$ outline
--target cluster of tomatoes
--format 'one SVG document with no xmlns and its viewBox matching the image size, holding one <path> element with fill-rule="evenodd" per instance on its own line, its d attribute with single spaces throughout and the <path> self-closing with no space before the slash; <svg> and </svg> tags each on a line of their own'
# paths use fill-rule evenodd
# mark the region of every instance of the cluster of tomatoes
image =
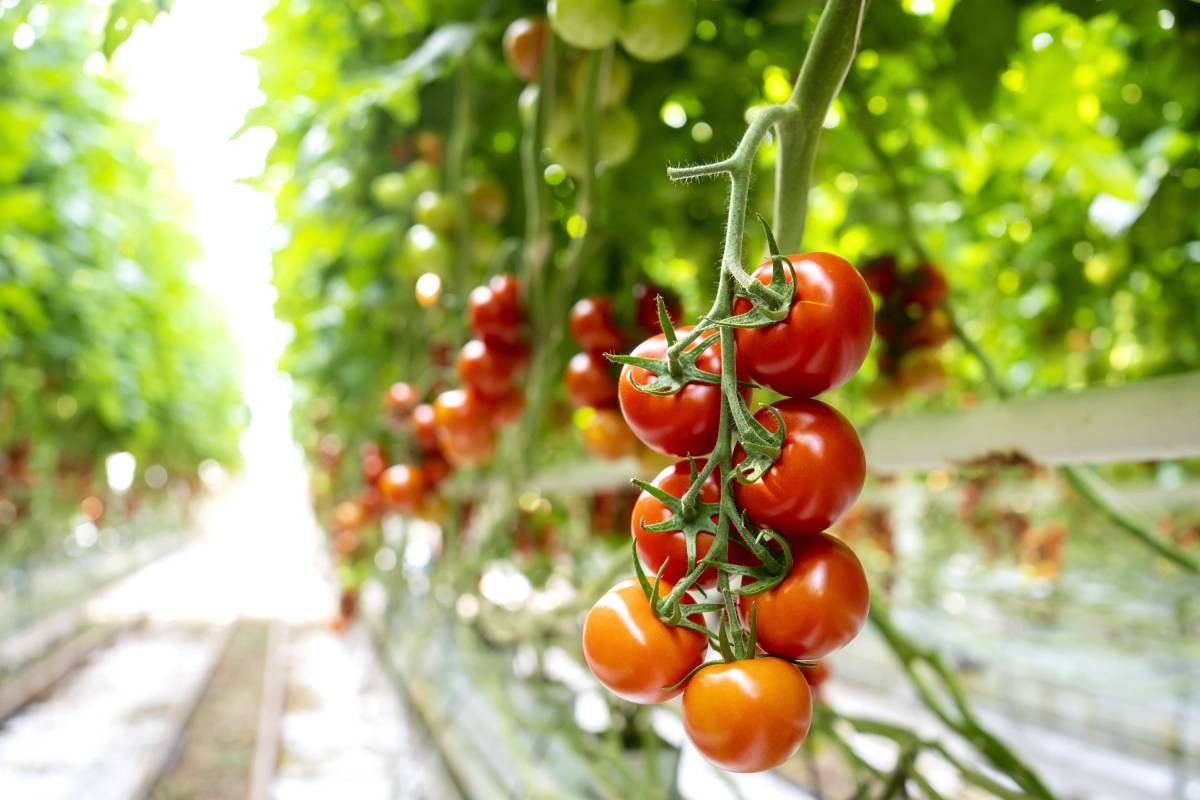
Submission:
<svg viewBox="0 0 1200 800">
<path fill-rule="evenodd" d="M 756 630 L 757 656 L 705 665 L 711 632 L 700 614 L 689 619 L 693 626 L 667 624 L 655 609 L 643 582 L 631 578 L 613 587 L 590 610 L 584 623 L 583 648 L 589 667 L 602 684 L 621 698 L 637 703 L 660 703 L 683 693 L 683 720 L 690 739 L 707 758 L 727 770 L 742 772 L 770 769 L 793 755 L 807 735 L 812 713 L 811 691 L 801 667 L 811 667 L 816 682 L 826 673 L 813 664 L 853 640 L 864 623 L 870 602 L 867 581 L 859 560 L 848 546 L 824 531 L 854 504 L 865 480 L 865 456 L 855 430 L 843 416 L 812 396 L 843 384 L 860 368 L 870 346 L 874 317 L 870 293 L 861 275 L 847 261 L 825 252 L 790 256 L 786 279 L 795 293 L 777 321 L 758 327 L 735 329 L 735 372 L 743 403 L 751 401 L 751 382 L 785 397 L 753 415 L 768 432 L 785 427 L 777 458 L 749 483 L 736 474 L 747 456 L 740 443 L 733 453 L 733 475 L 711 474 L 700 488 L 697 508 L 708 515 L 730 490 L 737 508 L 757 530 L 771 529 L 790 546 L 791 567 L 777 584 L 759 593 L 738 593 L 736 574 L 730 572 L 730 599 L 744 628 Z M 684 576 L 699 570 L 714 542 L 715 523 L 694 533 L 694 559 L 682 527 L 696 522 L 661 498 L 682 498 L 717 445 L 722 409 L 720 383 L 691 379 L 669 395 L 639 391 L 657 377 L 651 370 L 626 363 L 618 380 L 618 402 L 629 427 L 650 449 L 683 459 L 662 471 L 637 500 L 630 522 L 637 553 L 647 572 L 658 574 L 658 593 L 665 597 Z M 695 367 L 716 379 L 722 372 L 720 345 L 703 335 L 689 346 L 707 348 L 695 358 Z M 753 564 L 749 543 L 730 533 L 726 564 Z M 633 348 L 632 356 L 665 358 L 669 344 L 661 333 Z M 718 567 L 710 564 L 690 588 L 709 591 L 718 585 Z M 765 285 L 773 285 L 774 265 L 769 259 L 752 275 Z M 672 519 L 682 530 L 650 532 L 647 527 Z M 740 295 L 734 306 L 735 315 L 750 311 L 751 301 Z"/>
<path fill-rule="evenodd" d="M 622 352 L 627 338 L 616 322 L 612 300 L 604 297 L 589 297 L 580 300 L 572 307 L 569 317 L 569 330 L 580 351 L 569 360 L 564 380 L 569 403 L 579 410 L 584 446 L 595 459 L 614 460 L 638 454 L 642 446 L 618 411 L 618 388 L 615 369 L 605 355 Z M 635 323 L 647 336 L 661 331 L 657 313 L 657 297 L 663 296 L 659 287 L 642 283 L 634 287 Z M 672 300 L 665 300 L 667 311 L 672 320 L 678 321 L 681 314 L 678 304 Z"/>
<path fill-rule="evenodd" d="M 471 292 L 468 299 L 468 320 L 473 336 L 458 352 L 456 366 L 462 387 L 439 392 L 432 402 L 423 402 L 419 390 L 408 382 L 393 383 L 383 397 L 384 414 L 391 428 L 410 441 L 407 449 L 417 455 L 410 461 L 390 464 L 382 445 L 368 441 L 359 449 L 363 488 L 356 499 L 341 502 L 333 512 L 333 547 L 339 562 L 355 564 L 371 549 L 365 545 L 361 530 L 387 510 L 430 517 L 440 516 L 443 506 L 435 492 L 456 468 L 477 467 L 488 461 L 494 453 L 499 429 L 516 422 L 524 409 L 524 394 L 519 382 L 530 358 L 518 282 L 512 275 L 500 274 Z M 353 614 L 354 581 L 344 581 L 341 627 L 348 621 L 346 608 Z M 335 467 L 340 455 L 340 447 L 318 443 L 318 457 Z"/>
<path fill-rule="evenodd" d="M 399 249 L 396 268 L 406 274 L 419 268 L 427 271 L 418 284 L 416 294 L 419 304 L 427 308 L 436 303 L 441 291 L 440 275 L 447 274 L 453 258 L 461 258 L 452 245 L 454 235 L 464 223 L 466 215 L 482 224 L 472 227 L 470 260 L 484 264 L 493 257 L 499 246 L 499 238 L 493 226 L 507 213 L 508 197 L 500 183 L 490 176 L 472 176 L 465 179 L 463 189 L 464 209 L 449 193 L 442 191 L 446 147 L 443 138 L 433 131 L 419 131 L 392 144 L 391 152 L 395 167 L 374 177 L 370 185 L 371 200 L 380 211 L 395 215 L 407 225 Z"/>
<path fill-rule="evenodd" d="M 888 254 L 869 261 L 862 269 L 869 288 L 880 297 L 881 303 L 876 318 L 875 329 L 883 345 L 877 355 L 879 377 L 867 389 L 868 398 L 880 408 L 895 408 L 909 392 L 936 392 L 945 385 L 946 373 L 939 350 L 952 334 L 951 322 L 945 307 L 948 294 L 948 284 L 944 273 L 935 265 L 924 261 L 908 271 L 901 271 L 894 255 Z"/>
<path fill-rule="evenodd" d="M 548 5 L 549 21 L 541 16 L 519 18 L 507 27 L 502 43 L 508 63 L 518 77 L 530 84 L 538 79 L 548 36 L 553 32 L 576 49 L 564 56 L 556 95 L 567 100 L 557 104 L 547 126 L 547 143 L 555 162 L 575 176 L 586 171 L 584 132 L 573 109 L 580 108 L 586 95 L 587 65 L 584 54 L 619 42 L 626 53 L 640 61 L 660 61 L 681 53 L 690 40 L 694 25 L 691 0 L 636 0 L 623 4 L 617 0 L 555 0 Z M 597 157 L 601 165 L 612 166 L 626 161 L 635 151 L 640 132 L 636 115 L 623 104 L 631 84 L 630 64 L 615 53 L 604 61 L 604 70 L 598 81 Z M 528 108 L 534 94 L 522 95 L 522 108 Z"/>
</svg>

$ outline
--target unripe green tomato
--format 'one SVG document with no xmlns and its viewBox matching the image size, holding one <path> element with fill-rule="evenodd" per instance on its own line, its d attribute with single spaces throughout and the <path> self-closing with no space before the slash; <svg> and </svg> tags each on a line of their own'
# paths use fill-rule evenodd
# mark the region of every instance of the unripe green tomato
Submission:
<svg viewBox="0 0 1200 800">
<path fill-rule="evenodd" d="M 417 224 L 409 228 L 405 235 L 403 251 L 404 258 L 411 269 L 440 273 L 447 271 L 451 262 L 451 253 L 448 244 L 425 225 Z"/>
<path fill-rule="evenodd" d="M 635 115 L 626 107 L 617 107 L 604 112 L 598 128 L 598 161 L 608 166 L 614 166 L 627 160 L 634 153 L 639 137 L 639 126 Z M 582 133 L 575 127 L 565 134 L 552 127 L 547 141 L 553 158 L 569 173 L 577 177 L 585 173 L 585 157 Z"/>
<path fill-rule="evenodd" d="M 424 225 L 436 233 L 443 234 L 449 233 L 455 228 L 457 215 L 453 200 L 440 192 L 432 191 L 424 191 L 416 199 L 414 210 L 414 218 L 417 223 Z"/>
<path fill-rule="evenodd" d="M 423 192 L 436 190 L 440 187 L 441 179 L 440 170 L 436 166 L 425 161 L 418 160 L 411 163 L 406 169 L 404 173 L 407 183 L 407 200 L 410 204 Z"/>
<path fill-rule="evenodd" d="M 619 0 L 550 0 L 548 11 L 551 25 L 556 33 L 569 44 L 582 49 L 599 49 L 607 46 L 615 40 L 621 21 L 621 8 Z"/>
<path fill-rule="evenodd" d="M 494 261 L 502 244 L 502 240 L 495 228 L 478 226 L 472 230 L 471 242 L 473 259 L 476 264 L 488 264 Z"/>
<path fill-rule="evenodd" d="M 382 208 L 389 210 L 401 210 L 406 206 L 409 197 L 408 188 L 408 181 L 403 173 L 396 172 L 388 172 L 380 175 L 373 179 L 370 186 L 370 193 L 375 202 Z"/>
<path fill-rule="evenodd" d="M 611 60 L 611 66 L 607 75 L 600 76 L 602 90 L 600 100 L 602 106 L 606 108 L 616 105 L 624 100 L 630 87 L 631 73 L 628 62 L 615 53 Z M 569 83 L 571 92 L 577 103 L 582 102 L 585 95 L 587 71 L 586 59 L 578 59 L 572 64 L 569 74 Z"/>
<path fill-rule="evenodd" d="M 619 164 L 631 157 L 635 150 L 639 137 L 639 127 L 636 115 L 624 106 L 607 110 L 601 120 L 599 132 L 599 159 L 610 166 Z"/>
<path fill-rule="evenodd" d="M 693 10 L 690 0 L 634 0 L 625 7 L 618 38 L 625 50 L 639 60 L 654 62 L 664 60 L 682 52 L 690 41 L 694 24 Z"/>
</svg>

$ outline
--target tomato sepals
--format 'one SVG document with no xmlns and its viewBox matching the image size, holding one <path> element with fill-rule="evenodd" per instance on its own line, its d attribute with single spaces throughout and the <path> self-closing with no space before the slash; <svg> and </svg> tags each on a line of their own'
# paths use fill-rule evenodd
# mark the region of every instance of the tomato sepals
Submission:
<svg viewBox="0 0 1200 800">
<path fill-rule="evenodd" d="M 641 368 L 654 375 L 654 379 L 643 385 L 630 381 L 631 385 L 638 391 L 653 395 L 668 396 L 679 392 L 689 383 L 706 383 L 716 385 L 721 383 L 720 376 L 700 369 L 696 365 L 697 359 L 720 338 L 717 333 L 699 342 L 696 346 L 677 353 L 672 353 L 670 345 L 674 343 L 674 331 L 668 327 L 664 329 L 668 344 L 667 357 L 659 359 L 628 355 L 605 354 L 606 358 L 615 363 Z"/>
<path fill-rule="evenodd" d="M 768 406 L 768 410 L 776 418 L 777 428 L 773 433 L 754 418 L 750 413 L 739 393 L 735 389 L 727 392 L 733 421 L 737 431 L 739 441 L 746 457 L 733 468 L 739 482 L 746 484 L 755 482 L 772 466 L 778 457 L 786 436 L 785 424 L 780 413 L 772 407 Z"/>
<path fill-rule="evenodd" d="M 755 328 L 764 327 L 786 319 L 790 312 L 795 295 L 796 285 L 795 267 L 788 258 L 779 254 L 779 249 L 769 225 L 762 216 L 757 215 L 766 235 L 772 266 L 772 277 L 767 285 L 754 278 L 737 290 L 737 295 L 749 301 L 753 307 L 745 313 L 718 320 L 710 320 L 713 324 L 724 327 L 743 328 Z"/>
</svg>

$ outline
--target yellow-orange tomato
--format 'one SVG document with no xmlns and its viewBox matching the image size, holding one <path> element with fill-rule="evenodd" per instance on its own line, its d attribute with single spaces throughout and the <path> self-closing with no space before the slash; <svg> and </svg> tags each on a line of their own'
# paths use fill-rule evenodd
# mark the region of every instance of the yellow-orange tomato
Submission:
<svg viewBox="0 0 1200 800">
<path fill-rule="evenodd" d="M 407 464 L 397 464 L 390 467 L 381 475 L 377 485 L 387 503 L 400 510 L 411 511 L 419 507 L 425 488 L 425 480 L 422 468 Z"/>
<path fill-rule="evenodd" d="M 808 733 L 812 715 L 812 699 L 808 684 L 799 668 L 787 661 L 766 657 L 706 666 L 689 680 L 683 696 L 683 722 L 689 738 L 706 758 L 723 769 L 734 772 L 757 772 L 777 767 L 796 752 Z"/>
<path fill-rule="evenodd" d="M 748 625 L 753 608 L 757 627 L 757 643 L 767 652 L 787 659 L 808 661 L 822 658 L 846 645 L 858 634 L 865 622 L 869 606 L 869 588 L 861 563 L 849 546 L 833 536 L 821 533 L 792 540 L 793 566 L 780 584 L 764 592 L 738 598 L 739 614 Z"/>
<path fill-rule="evenodd" d="M 583 441 L 586 449 L 593 457 L 604 460 L 616 460 L 636 454 L 640 446 L 639 440 L 625 422 L 620 413 L 612 409 L 596 409 L 594 416 L 590 418 L 583 429 Z"/>
<path fill-rule="evenodd" d="M 438 302 L 442 288 L 442 280 L 436 273 L 425 272 L 417 280 L 415 286 L 415 296 L 419 306 L 425 309 L 431 308 Z"/>
<path fill-rule="evenodd" d="M 492 408 L 485 400 L 471 391 L 450 390 L 441 393 L 436 399 L 434 405 L 434 418 L 438 444 L 446 459 L 456 466 L 477 466 L 490 458 L 495 448 L 495 432 L 490 423 Z"/>
<path fill-rule="evenodd" d="M 418 393 L 412 385 L 406 382 L 397 382 L 390 385 L 384 396 L 384 405 L 387 410 L 398 414 L 410 411 L 419 401 Z"/>
<path fill-rule="evenodd" d="M 617 696 L 635 703 L 660 703 L 678 695 L 683 688 L 668 689 L 702 663 L 707 647 L 707 638 L 697 631 L 666 625 L 657 618 L 640 584 L 632 577 L 616 585 L 597 601 L 585 618 L 583 633 L 583 647 L 586 660 L 596 678 Z M 661 581 L 658 592 L 665 596 L 673 587 Z"/>
<path fill-rule="evenodd" d="M 494 401 L 492 420 L 496 426 L 503 427 L 516 423 L 521 417 L 525 408 L 525 396 L 523 391 L 518 388 L 505 397 Z"/>
<path fill-rule="evenodd" d="M 352 530 L 361 527 L 366 519 L 366 512 L 360 503 L 353 501 L 344 501 L 335 508 L 333 518 L 335 530 Z"/>
</svg>

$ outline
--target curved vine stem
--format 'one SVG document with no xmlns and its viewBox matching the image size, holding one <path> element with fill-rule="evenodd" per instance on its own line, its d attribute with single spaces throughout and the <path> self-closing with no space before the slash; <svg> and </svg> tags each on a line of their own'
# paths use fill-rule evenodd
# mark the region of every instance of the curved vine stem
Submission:
<svg viewBox="0 0 1200 800">
<path fill-rule="evenodd" d="M 775 234 L 782 253 L 799 251 L 806 225 L 808 194 L 816 151 L 825 118 L 848 73 L 855 54 L 868 0 L 828 0 L 817 25 L 793 92 L 787 103 L 795 112 L 777 126 L 779 145 L 776 166 L 774 216 Z"/>
</svg>

